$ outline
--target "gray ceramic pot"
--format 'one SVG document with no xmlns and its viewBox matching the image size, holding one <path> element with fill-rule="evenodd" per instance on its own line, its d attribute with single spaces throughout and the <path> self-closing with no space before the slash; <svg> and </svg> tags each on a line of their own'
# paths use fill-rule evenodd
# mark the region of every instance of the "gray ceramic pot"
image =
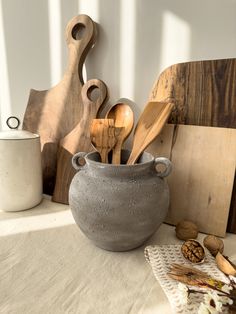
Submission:
<svg viewBox="0 0 236 314">
<path fill-rule="evenodd" d="M 69 192 L 69 202 L 73 216 L 77 224 L 85 235 L 99 247 L 107 250 L 116 251 L 126 251 L 137 247 L 143 244 L 158 228 L 165 218 L 168 210 L 169 202 L 169 189 L 164 177 L 168 176 L 171 170 L 171 162 L 167 159 L 162 157 L 154 159 L 152 155 L 148 153 L 143 153 L 138 163 L 134 165 L 114 165 L 101 163 L 99 154 L 95 152 L 86 154 L 80 152 L 73 156 L 72 163 L 75 169 L 80 171 L 73 177 Z M 129 151 L 122 151 L 122 158 L 124 164 L 127 160 L 129 155 Z M 165 168 L 164 172 L 157 172 L 156 167 L 159 164 L 164 164 Z M 85 159 L 85 164 L 81 166 L 81 159 Z"/>
</svg>

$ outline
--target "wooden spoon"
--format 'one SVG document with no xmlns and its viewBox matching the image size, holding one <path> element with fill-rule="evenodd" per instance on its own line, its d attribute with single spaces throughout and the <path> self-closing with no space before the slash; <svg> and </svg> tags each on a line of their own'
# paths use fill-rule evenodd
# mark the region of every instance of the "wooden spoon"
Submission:
<svg viewBox="0 0 236 314">
<path fill-rule="evenodd" d="M 172 103 L 156 102 L 149 102 L 146 106 L 143 112 L 140 117 L 134 132 L 134 137 L 132 150 L 129 158 L 127 164 L 131 165 L 135 163 L 141 154 L 146 148 L 159 134 L 167 121 L 170 114 L 174 105 Z"/>
<path fill-rule="evenodd" d="M 94 147 L 99 153 L 101 157 L 101 162 L 104 163 L 108 163 L 108 153 L 113 149 L 117 142 L 117 138 L 118 134 L 116 134 L 121 132 L 123 128 L 115 128 L 114 121 L 113 119 L 93 119 L 90 129 L 90 135 L 91 141 Z"/>
<path fill-rule="evenodd" d="M 117 103 L 110 109 L 106 115 L 106 118 L 115 120 L 114 121 L 115 128 L 116 127 L 123 127 L 123 129 L 117 137 L 117 142 L 114 148 L 113 147 L 112 158 L 112 164 L 120 164 L 121 158 L 121 152 L 122 146 L 125 140 L 127 139 L 131 132 L 133 128 L 134 122 L 134 115 L 132 110 L 128 104 L 124 103 Z"/>
</svg>

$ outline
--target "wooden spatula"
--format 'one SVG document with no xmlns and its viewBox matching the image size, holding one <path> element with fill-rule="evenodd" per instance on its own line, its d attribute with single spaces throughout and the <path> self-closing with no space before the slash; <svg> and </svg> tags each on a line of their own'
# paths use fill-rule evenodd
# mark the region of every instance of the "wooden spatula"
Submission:
<svg viewBox="0 0 236 314">
<path fill-rule="evenodd" d="M 43 179 L 44 193 L 52 195 L 55 182 L 57 158 L 57 153 L 59 141 L 69 133 L 78 123 L 81 119 L 83 112 L 81 93 L 81 89 L 84 84 L 82 76 L 82 68 L 87 54 L 95 42 L 96 36 L 96 24 L 86 15 L 79 15 L 70 20 L 66 28 L 66 38 L 69 54 L 69 58 L 66 71 L 61 81 L 51 89 L 42 91 L 31 90 L 23 122 L 23 128 L 32 132 L 40 134 L 42 155 Z"/>
<path fill-rule="evenodd" d="M 53 194 L 52 201 L 61 203 L 68 204 L 68 197 L 69 187 L 72 179 L 75 173 L 75 171 L 71 164 L 71 160 L 74 154 L 79 151 L 85 152 L 89 152 L 93 149 L 90 138 L 90 126 L 91 122 L 97 115 L 99 108 L 100 110 L 107 98 L 107 88 L 105 84 L 100 80 L 96 79 L 92 79 L 87 82 L 83 87 L 81 92 L 84 110 L 84 112 L 81 120 L 75 128 L 67 135 L 61 140 L 58 152 L 57 171 L 55 188 Z M 91 95 L 93 90 L 97 89 L 99 91 L 98 96 L 96 100 L 91 100 Z"/>
<path fill-rule="evenodd" d="M 94 119 L 91 124 L 90 133 L 91 141 L 96 150 L 98 151 L 101 157 L 101 162 L 104 163 L 108 163 L 108 154 L 114 147 L 116 145 L 117 139 L 118 134 L 124 129 L 122 128 L 116 128 L 113 119 Z"/>
<path fill-rule="evenodd" d="M 149 102 L 146 106 L 143 112 L 140 117 L 134 132 L 134 137 L 132 150 L 129 158 L 127 164 L 131 165 L 135 163 L 141 154 L 146 148 L 158 135 L 167 121 L 170 114 L 174 105 L 172 103 L 156 102 Z"/>
</svg>

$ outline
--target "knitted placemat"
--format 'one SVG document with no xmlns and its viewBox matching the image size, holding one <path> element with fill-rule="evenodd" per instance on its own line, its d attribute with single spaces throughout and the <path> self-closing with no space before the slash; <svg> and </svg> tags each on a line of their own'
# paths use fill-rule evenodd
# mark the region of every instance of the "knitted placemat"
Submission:
<svg viewBox="0 0 236 314">
<path fill-rule="evenodd" d="M 203 295 L 199 293 L 190 294 L 189 301 L 186 305 L 181 304 L 181 292 L 178 288 L 179 282 L 170 278 L 167 273 L 170 269 L 172 263 L 184 264 L 188 266 L 195 267 L 207 273 L 211 276 L 219 280 L 226 282 L 228 281 L 222 272 L 219 271 L 216 265 L 215 260 L 207 251 L 206 256 L 204 263 L 192 266 L 193 264 L 189 262 L 182 256 L 181 249 L 181 245 L 162 245 L 160 246 L 156 245 L 154 246 L 147 246 L 144 251 L 145 257 L 148 262 L 152 268 L 154 275 L 159 282 L 165 293 L 170 303 L 173 313 L 180 313 L 185 314 L 192 313 L 197 313 L 201 302 L 203 301 Z M 193 287 L 196 291 L 198 288 Z M 227 313 L 227 310 L 223 312 L 223 313 Z"/>
</svg>

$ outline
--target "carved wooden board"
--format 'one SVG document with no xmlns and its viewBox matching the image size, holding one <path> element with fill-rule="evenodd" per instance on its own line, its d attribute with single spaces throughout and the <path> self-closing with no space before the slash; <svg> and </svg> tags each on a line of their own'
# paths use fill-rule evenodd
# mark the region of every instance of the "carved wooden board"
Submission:
<svg viewBox="0 0 236 314">
<path fill-rule="evenodd" d="M 61 81 L 54 87 L 48 90 L 43 91 L 31 90 L 24 118 L 23 129 L 39 134 L 41 139 L 42 159 L 43 173 L 44 193 L 52 195 L 55 182 L 57 158 L 57 153 L 59 141 L 73 129 L 79 122 L 83 114 L 83 109 L 81 97 L 81 89 L 84 83 L 82 76 L 82 67 L 86 56 L 89 50 L 94 44 L 96 36 L 96 31 L 95 24 L 87 15 L 80 15 L 73 18 L 68 24 L 66 30 L 66 37 L 69 53 L 69 57 L 67 69 Z"/>
<path fill-rule="evenodd" d="M 191 62 L 172 65 L 164 71 L 163 71 L 154 85 L 151 91 L 149 101 L 167 101 L 175 104 L 175 108 L 170 116 L 169 123 L 220 127 L 231 128 L 236 128 L 236 59 L 223 59 L 221 60 L 215 60 Z M 236 233 L 236 181 L 235 179 L 234 190 L 232 197 L 227 231 Z"/>
<path fill-rule="evenodd" d="M 208 126 L 236 128 L 236 59 L 223 59 L 219 60 L 200 61 L 176 64 L 171 66 L 162 72 L 152 89 L 149 99 L 151 101 L 166 101 L 174 103 L 175 107 L 169 120 L 169 123 Z"/>
<path fill-rule="evenodd" d="M 56 180 L 55 186 L 52 198 L 52 201 L 61 203 L 68 204 L 68 200 L 69 188 L 71 182 L 75 174 L 75 170 L 72 166 L 72 162 L 71 161 L 74 154 L 78 152 L 89 152 L 95 149 L 91 145 L 90 134 L 90 127 L 92 120 L 96 118 L 98 112 L 104 104 L 108 97 L 107 92 L 107 88 L 104 82 L 97 79 L 93 79 L 86 82 L 81 91 L 81 95 L 83 103 L 84 108 L 84 112 L 82 118 L 76 127 L 68 134 L 60 140 L 60 145 L 58 150 L 58 154 Z M 96 89 L 98 93 L 97 99 L 92 100 L 91 98 L 92 92 Z"/>
<path fill-rule="evenodd" d="M 207 127 L 182 125 L 177 126 L 168 124 L 157 139 L 149 147 L 147 151 L 151 152 L 154 156 L 163 156 L 169 158 L 173 164 L 173 169 L 172 174 L 167 178 L 170 189 L 170 208 L 166 222 L 175 225 L 182 219 L 189 219 L 195 222 L 198 226 L 201 232 L 212 234 L 219 236 L 224 236 L 226 230 L 234 178 L 234 173 L 236 162 L 236 129 L 231 129 Z"/>
</svg>

